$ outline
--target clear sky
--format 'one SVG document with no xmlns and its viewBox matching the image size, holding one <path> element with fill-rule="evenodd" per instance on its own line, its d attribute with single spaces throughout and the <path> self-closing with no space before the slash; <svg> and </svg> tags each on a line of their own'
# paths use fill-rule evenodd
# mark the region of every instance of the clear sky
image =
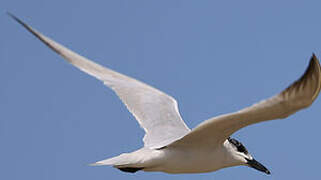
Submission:
<svg viewBox="0 0 321 180">
<path fill-rule="evenodd" d="M 108 0 L 102 1 L 50 0 L 2 0 L 0 4 L 0 100 L 0 179 L 40 179 L 44 180 L 65 179 L 111 179 L 154 180 L 175 179 L 179 180 L 208 179 L 228 180 L 233 179 L 317 179 L 320 175 L 320 133 L 321 97 L 311 107 L 283 120 L 263 123 L 244 128 L 233 135 L 245 145 L 253 156 L 268 168 L 273 173 L 269 176 L 248 167 L 235 167 L 204 174 L 169 175 L 164 173 L 145 173 L 127 174 L 110 167 L 89 167 L 87 164 L 123 153 L 135 150 L 142 146 L 143 131 L 133 117 L 113 92 L 95 79 L 68 64 L 5 14 L 6 10 L 16 15 L 39 31 L 79 53 L 105 66 L 143 81 L 177 98 L 182 116 L 188 126 L 192 128 L 204 120 L 223 113 L 232 112 L 275 94 L 286 87 L 303 73 L 313 52 L 320 58 L 321 52 L 321 17 L 320 12 L 321 2 L 316 0 L 295 1 L 291 0 L 249 1 L 216 1 L 164 0 L 160 1 L 146 0 Z"/>
</svg>

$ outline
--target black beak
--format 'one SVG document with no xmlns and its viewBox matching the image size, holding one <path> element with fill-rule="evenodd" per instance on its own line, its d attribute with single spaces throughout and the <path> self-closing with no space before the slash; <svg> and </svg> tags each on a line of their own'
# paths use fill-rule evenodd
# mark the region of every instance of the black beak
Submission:
<svg viewBox="0 0 321 180">
<path fill-rule="evenodd" d="M 250 160 L 251 159 L 247 159 L 248 162 L 247 163 L 248 166 L 253 168 L 259 171 L 263 172 L 267 174 L 271 174 L 269 170 L 264 166 L 260 163 L 254 159 Z"/>
</svg>

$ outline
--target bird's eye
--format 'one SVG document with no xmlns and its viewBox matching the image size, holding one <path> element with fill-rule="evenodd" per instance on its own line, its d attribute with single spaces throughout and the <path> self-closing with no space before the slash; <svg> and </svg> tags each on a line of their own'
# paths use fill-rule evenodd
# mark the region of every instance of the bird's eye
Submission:
<svg viewBox="0 0 321 180">
<path fill-rule="evenodd" d="M 241 143 L 235 139 L 229 137 L 228 140 L 230 143 L 234 145 L 237 149 L 237 151 L 241 152 L 245 154 L 248 154 L 248 152 L 246 148 L 241 144 L 243 143 Z"/>
<path fill-rule="evenodd" d="M 248 154 L 248 152 L 246 148 L 241 144 L 241 145 L 237 147 L 237 148 L 239 152 L 244 152 L 242 153 Z"/>
</svg>

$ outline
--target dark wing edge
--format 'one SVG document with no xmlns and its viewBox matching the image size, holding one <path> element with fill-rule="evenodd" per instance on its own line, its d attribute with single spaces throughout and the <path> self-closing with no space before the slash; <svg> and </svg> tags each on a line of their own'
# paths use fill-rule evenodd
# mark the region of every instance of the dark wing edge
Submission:
<svg viewBox="0 0 321 180">
<path fill-rule="evenodd" d="M 228 137 L 238 130 L 249 125 L 265 121 L 285 118 L 301 109 L 309 107 L 317 97 L 320 92 L 321 86 L 321 69 L 319 61 L 315 55 L 313 54 L 306 70 L 302 76 L 279 94 L 236 112 L 222 115 L 206 120 L 200 124 L 189 133 L 181 139 L 171 144 L 172 146 L 177 145 L 185 145 L 192 144 L 196 146 L 220 143 L 224 142 Z"/>
</svg>

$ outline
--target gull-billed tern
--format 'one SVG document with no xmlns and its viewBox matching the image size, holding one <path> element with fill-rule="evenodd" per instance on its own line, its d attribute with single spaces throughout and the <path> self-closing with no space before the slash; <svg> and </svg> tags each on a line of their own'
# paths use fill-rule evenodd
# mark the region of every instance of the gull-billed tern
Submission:
<svg viewBox="0 0 321 180">
<path fill-rule="evenodd" d="M 93 76 L 102 81 L 117 94 L 145 131 L 144 142 L 144 147 L 136 151 L 129 153 L 124 153 L 116 157 L 111 158 L 94 163 L 91 165 L 110 165 L 122 171 L 133 173 L 140 170 L 147 171 L 159 171 L 169 173 L 201 173 L 214 171 L 227 167 L 243 165 L 251 167 L 263 172 L 270 174 L 269 170 L 253 158 L 244 146 L 238 141 L 230 137 L 233 133 L 242 128 L 249 125 L 265 121 L 285 118 L 301 109 L 306 108 L 311 105 L 318 95 L 320 91 L 321 83 L 321 74 L 320 65 L 317 57 L 313 54 L 310 60 L 308 67 L 302 77 L 293 83 L 279 94 L 236 112 L 226 114 L 211 118 L 203 122 L 193 129 L 189 129 L 180 116 L 176 100 L 172 97 L 157 89 L 137 80 L 109 69 L 93 62 L 61 45 L 33 29 L 13 15 L 9 13 L 8 14 L 14 19 L 49 47 L 70 63 L 86 73 Z"/>
</svg>

